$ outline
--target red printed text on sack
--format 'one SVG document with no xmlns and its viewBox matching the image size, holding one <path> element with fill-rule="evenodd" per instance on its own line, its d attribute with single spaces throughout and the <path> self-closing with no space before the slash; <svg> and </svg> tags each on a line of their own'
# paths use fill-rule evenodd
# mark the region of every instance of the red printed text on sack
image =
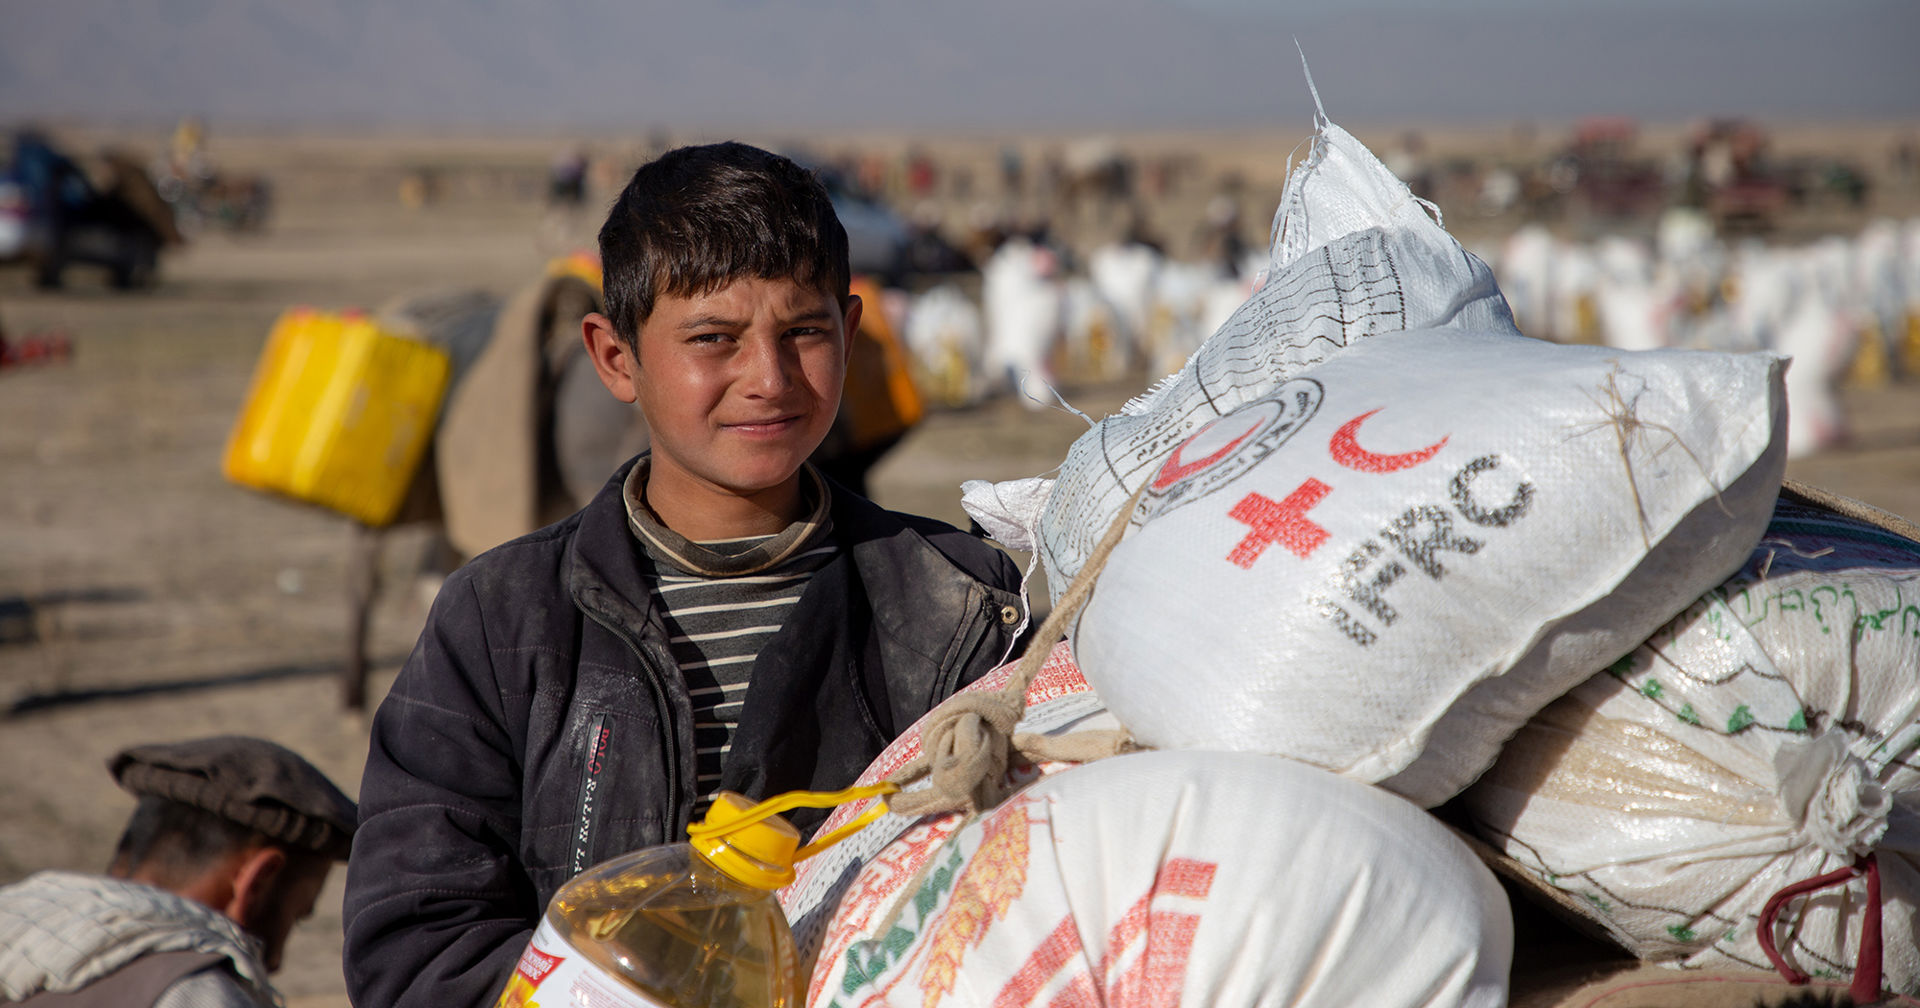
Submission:
<svg viewBox="0 0 1920 1008">
<path fill-rule="evenodd" d="M 1480 479 L 1500 468 L 1501 456 L 1487 453 L 1469 461 L 1449 480 L 1448 502 L 1414 502 L 1349 552 L 1332 575 L 1328 589 L 1311 596 L 1313 608 L 1358 646 L 1371 645 L 1399 616 L 1385 595 L 1412 567 L 1436 582 L 1447 574 L 1443 554 L 1476 554 L 1484 543 L 1461 530 L 1506 528 L 1530 511 L 1534 486 L 1523 480 L 1514 483 L 1507 498 L 1490 504 Z M 1257 492 L 1244 494 L 1226 513 L 1249 528 L 1225 558 L 1242 569 L 1252 569 L 1274 544 L 1305 560 L 1329 541 L 1331 533 L 1308 514 L 1318 505 L 1337 506 L 1334 486 L 1310 476 L 1279 502 Z M 1373 409 L 1340 426 L 1327 445 L 1330 457 L 1345 468 L 1364 474 L 1381 475 L 1412 469 L 1430 461 L 1449 443 L 1450 435 L 1414 452 L 1381 455 L 1361 447 L 1357 437 L 1362 424 L 1381 410 Z"/>
</svg>

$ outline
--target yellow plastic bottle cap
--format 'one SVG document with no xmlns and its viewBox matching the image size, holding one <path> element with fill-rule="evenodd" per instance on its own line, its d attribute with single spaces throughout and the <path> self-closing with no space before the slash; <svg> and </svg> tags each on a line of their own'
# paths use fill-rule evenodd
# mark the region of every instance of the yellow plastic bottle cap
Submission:
<svg viewBox="0 0 1920 1008">
<path fill-rule="evenodd" d="M 717 868 L 738 882 L 759 889 L 774 890 L 784 887 L 795 878 L 794 856 L 800 842 L 799 833 L 789 822 L 774 814 L 756 821 L 742 822 L 755 804 L 735 792 L 723 791 L 718 794 L 700 826 L 692 831 L 694 848 Z M 739 827 L 727 828 L 738 821 Z"/>
</svg>

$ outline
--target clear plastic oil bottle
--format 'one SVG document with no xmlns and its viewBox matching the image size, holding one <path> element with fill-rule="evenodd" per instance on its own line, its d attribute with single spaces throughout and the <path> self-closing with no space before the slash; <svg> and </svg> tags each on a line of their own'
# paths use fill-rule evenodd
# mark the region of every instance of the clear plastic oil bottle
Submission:
<svg viewBox="0 0 1920 1008">
<path fill-rule="evenodd" d="M 597 864 L 568 882 L 554 895 L 496 1008 L 567 1008 L 580 1005 L 631 1008 L 797 1008 L 803 1001 L 790 929 L 773 892 L 792 879 L 799 834 L 778 815 L 748 821 L 752 804 L 737 794 L 722 791 L 689 842 L 650 847 Z"/>
</svg>

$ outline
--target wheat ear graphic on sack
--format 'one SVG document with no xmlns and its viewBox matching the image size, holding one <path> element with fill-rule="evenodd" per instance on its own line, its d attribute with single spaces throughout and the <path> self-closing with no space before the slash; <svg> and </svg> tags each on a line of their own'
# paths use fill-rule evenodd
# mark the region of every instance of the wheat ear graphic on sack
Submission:
<svg viewBox="0 0 1920 1008">
<path fill-rule="evenodd" d="M 1616 437 L 1619 453 L 1636 509 L 1644 546 L 1652 547 L 1650 522 L 1634 467 L 1633 456 L 1636 449 L 1646 458 L 1656 458 L 1670 446 L 1679 446 L 1712 489 L 1716 505 L 1730 518 L 1734 513 L 1725 503 L 1722 488 L 1717 485 L 1698 456 L 1670 426 L 1641 419 L 1638 413 L 1640 396 L 1645 392 L 1644 386 L 1629 397 L 1620 390 L 1620 376 L 1634 377 L 1615 362 L 1599 389 L 1600 399 L 1590 392 L 1583 392 L 1604 418 L 1574 429 L 1568 436 L 1568 440 L 1610 429 Z M 1669 445 L 1653 448 L 1647 439 L 1647 431 L 1663 432 L 1670 438 Z"/>
</svg>

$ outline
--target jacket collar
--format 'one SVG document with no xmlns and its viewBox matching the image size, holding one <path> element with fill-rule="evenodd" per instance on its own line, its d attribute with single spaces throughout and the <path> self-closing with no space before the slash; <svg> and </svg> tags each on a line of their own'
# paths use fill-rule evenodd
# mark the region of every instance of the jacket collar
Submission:
<svg viewBox="0 0 1920 1008">
<path fill-rule="evenodd" d="M 920 625 L 926 614 L 916 602 L 929 584 L 947 583 L 963 573 L 923 536 L 874 502 L 828 479 L 834 537 L 841 543 L 863 583 L 876 627 L 895 640 L 924 639 L 927 628 Z M 578 526 L 569 546 L 562 575 L 571 598 L 585 611 L 636 629 L 656 619 L 652 595 L 645 580 L 641 552 L 630 528 L 623 487 L 628 475 L 644 454 L 622 465 L 577 516 Z M 938 662 L 942 655 L 926 655 Z"/>
<path fill-rule="evenodd" d="M 829 509 L 832 496 L 822 476 L 810 463 L 802 468 L 802 500 L 809 512 L 775 535 L 758 537 L 750 547 L 726 553 L 682 536 L 661 521 L 644 499 L 644 467 L 648 464 L 645 458 L 629 469 L 623 484 L 623 501 L 627 509 L 630 529 L 656 563 L 662 560 L 682 571 L 712 577 L 744 576 L 776 568 L 815 543 L 830 526 Z"/>
<path fill-rule="evenodd" d="M 621 465 L 593 498 L 576 516 L 577 526 L 568 545 L 562 571 L 563 582 L 575 604 L 588 613 L 613 621 L 613 625 L 640 628 L 654 619 L 653 599 L 642 574 L 640 548 L 629 527 L 623 487 L 629 473 L 645 453 Z"/>
</svg>

